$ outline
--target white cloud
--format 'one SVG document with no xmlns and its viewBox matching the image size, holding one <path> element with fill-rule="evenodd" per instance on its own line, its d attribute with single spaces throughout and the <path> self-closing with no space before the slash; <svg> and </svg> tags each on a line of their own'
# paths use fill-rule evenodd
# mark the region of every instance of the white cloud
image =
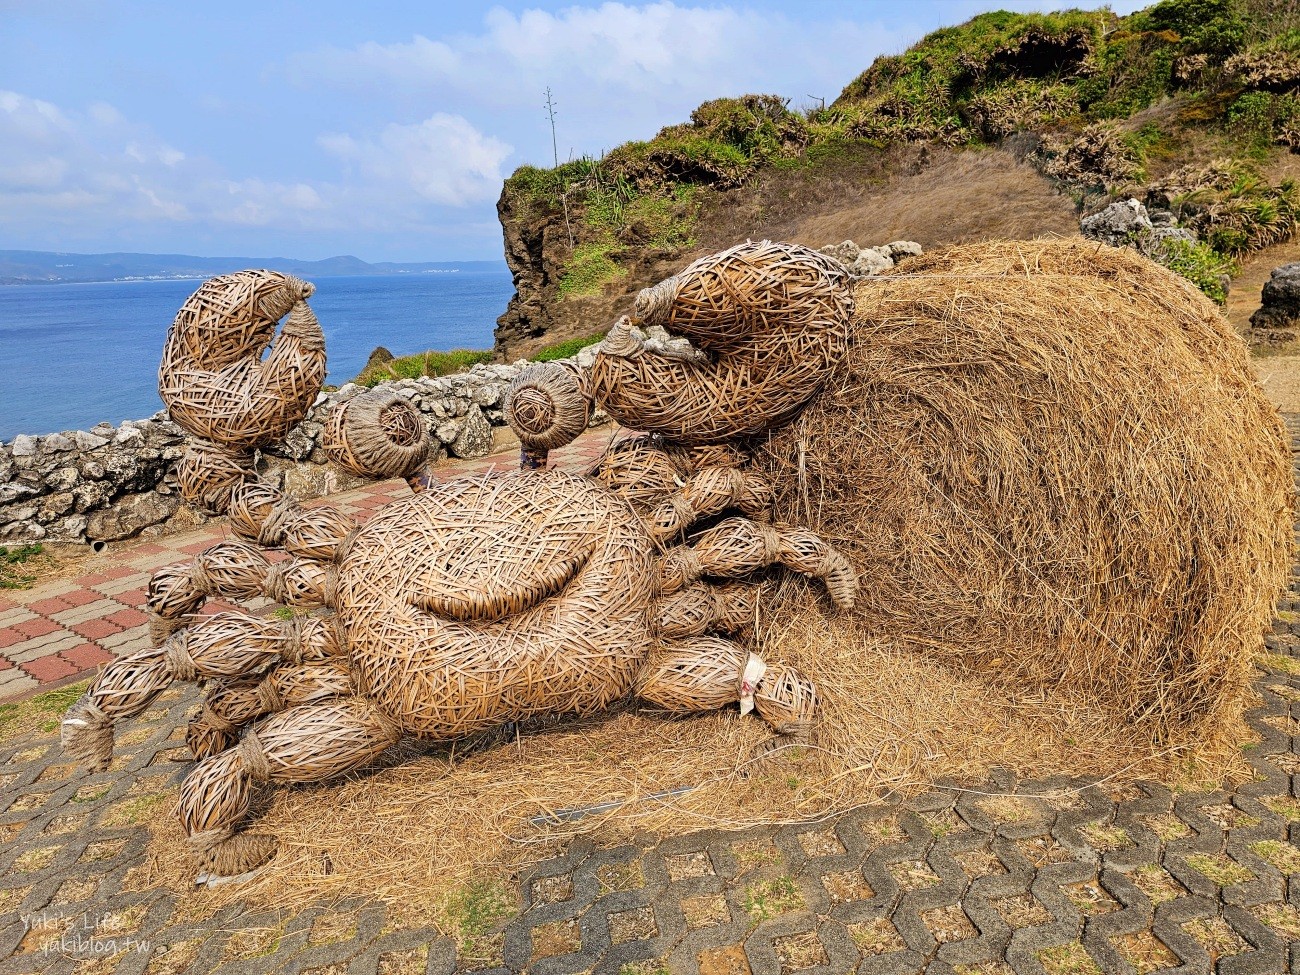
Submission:
<svg viewBox="0 0 1300 975">
<path fill-rule="evenodd" d="M 766 18 L 727 8 L 682 8 L 668 0 L 639 7 L 610 1 L 597 7 L 572 7 L 557 13 L 527 9 L 517 15 L 497 7 L 484 16 L 484 33 L 433 40 L 418 34 L 411 41 L 384 45 L 369 41 L 349 50 L 331 47 L 290 57 L 290 76 L 301 83 L 386 89 L 394 83 L 414 88 L 434 86 L 454 90 L 491 105 L 514 106 L 521 100 L 521 83 L 563 77 L 567 83 L 597 83 L 607 95 L 611 90 L 648 91 L 695 86 L 702 75 L 719 80 L 733 75 L 732 68 L 779 32 L 784 18 Z"/>
<path fill-rule="evenodd" d="M 199 221 L 248 223 L 252 212 L 269 219 L 292 220 L 296 212 L 320 208 L 320 197 L 309 187 L 281 187 L 256 181 L 224 182 L 208 161 L 188 159 L 186 153 L 163 142 L 144 126 L 134 125 L 111 105 L 96 102 L 82 113 L 11 91 L 0 91 L 0 142 L 6 149 L 0 157 L 0 210 L 11 227 L 50 221 L 83 230 L 124 224 Z M 226 195 L 216 191 L 225 184 Z"/>
<path fill-rule="evenodd" d="M 360 139 L 344 134 L 328 134 L 317 139 L 321 147 L 353 167 L 372 182 L 414 193 L 424 200 L 451 206 L 461 206 L 495 197 L 503 180 L 502 165 L 513 149 L 508 144 L 478 131 L 463 117 L 438 112 L 424 121 L 408 125 L 390 124 L 384 127 L 375 139 Z"/>
<path fill-rule="evenodd" d="M 813 12 L 796 22 L 785 16 L 729 7 L 696 7 L 663 0 L 640 6 L 617 2 L 552 11 L 494 9 L 485 15 L 481 32 L 433 38 L 418 34 L 408 41 L 386 44 L 369 41 L 350 48 L 326 47 L 290 56 L 285 67 L 290 80 L 304 89 L 330 88 L 383 103 L 413 106 L 453 104 L 473 120 L 476 108 L 513 132 L 528 132 L 534 155 L 543 146 L 548 157 L 550 136 L 542 106 L 544 88 L 553 88 L 558 102 L 561 151 L 595 152 L 630 138 L 649 138 L 661 125 L 682 120 L 705 99 L 756 91 L 784 94 L 798 104 L 820 96 L 829 101 L 869 62 L 872 52 L 901 50 L 909 35 L 869 22 L 813 22 Z"/>
<path fill-rule="evenodd" d="M 331 134 L 318 138 L 321 154 L 338 176 L 322 179 L 271 179 L 259 174 L 231 174 L 205 156 L 178 149 L 102 102 L 77 110 L 0 89 L 0 212 L 7 235 L 31 236 L 30 228 L 40 227 L 36 239 L 71 239 L 138 234 L 150 227 L 172 226 L 179 232 L 207 233 L 223 226 L 234 232 L 263 228 L 287 232 L 427 229 L 447 217 L 446 207 L 460 208 L 494 198 L 499 189 L 510 145 L 478 131 L 462 117 L 439 113 L 411 125 L 388 124 L 371 135 Z"/>
</svg>

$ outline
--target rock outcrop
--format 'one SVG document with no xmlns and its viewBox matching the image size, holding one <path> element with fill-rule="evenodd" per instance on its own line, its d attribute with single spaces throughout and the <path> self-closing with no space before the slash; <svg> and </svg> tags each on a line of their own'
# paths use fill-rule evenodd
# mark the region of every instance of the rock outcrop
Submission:
<svg viewBox="0 0 1300 975">
<path fill-rule="evenodd" d="M 923 254 L 923 247 L 914 241 L 896 240 L 884 245 L 872 247 L 861 247 L 850 239 L 837 244 L 826 245 L 820 248 L 820 252 L 834 258 L 847 266 L 853 274 L 859 277 L 871 276 L 888 270 L 907 257 Z"/>
<path fill-rule="evenodd" d="M 528 357 L 557 342 L 601 333 L 621 315 L 629 313 L 638 290 L 672 275 L 697 255 L 679 250 L 637 246 L 633 244 L 619 245 L 619 274 L 593 293 L 560 296 L 562 274 L 575 255 L 564 219 L 556 207 L 548 209 L 513 192 L 507 185 L 497 205 L 503 234 L 505 257 L 512 274 L 515 291 L 504 313 L 498 318 L 493 340 L 498 357 L 506 362 Z"/>
<path fill-rule="evenodd" d="M 1300 333 L 1300 263 L 1291 263 L 1276 267 L 1263 287 L 1261 297 L 1261 306 L 1250 318 L 1252 344 L 1279 344 L 1294 341 Z"/>
</svg>

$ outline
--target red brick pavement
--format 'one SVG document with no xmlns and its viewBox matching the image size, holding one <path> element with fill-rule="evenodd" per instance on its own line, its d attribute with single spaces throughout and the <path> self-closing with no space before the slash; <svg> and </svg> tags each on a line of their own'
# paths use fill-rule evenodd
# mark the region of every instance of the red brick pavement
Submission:
<svg viewBox="0 0 1300 975">
<path fill-rule="evenodd" d="M 223 519 L 195 530 L 158 539 L 122 543 L 92 560 L 89 570 L 79 577 L 48 582 L 24 591 L 6 591 L 0 598 L 0 700 L 16 698 L 85 675 L 115 657 L 148 646 L 145 594 L 149 579 L 159 567 L 185 561 L 212 544 L 232 537 Z M 393 479 L 329 497 L 327 503 L 362 521 L 393 499 L 409 496 L 410 488 L 402 481 Z M 573 444 L 552 454 L 552 465 L 579 470 L 596 461 L 617 430 L 611 426 L 590 431 Z M 514 453 L 502 453 L 471 461 L 446 461 L 434 470 L 440 480 L 485 471 L 518 469 Z M 213 613 L 237 608 L 224 601 L 210 600 L 202 612 Z M 258 599 L 241 608 L 251 611 L 269 608 L 270 602 Z"/>
</svg>

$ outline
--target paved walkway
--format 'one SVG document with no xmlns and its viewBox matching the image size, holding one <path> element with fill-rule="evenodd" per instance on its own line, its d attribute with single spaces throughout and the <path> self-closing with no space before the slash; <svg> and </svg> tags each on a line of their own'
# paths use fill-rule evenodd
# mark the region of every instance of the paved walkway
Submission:
<svg viewBox="0 0 1300 975">
<path fill-rule="evenodd" d="M 59 973 L 417 973 L 488 972 L 746 975 L 873 973 L 1089 975 L 1175 972 L 1190 975 L 1300 971 L 1300 621 L 1300 572 L 1297 567 L 1256 682 L 1263 703 L 1246 716 L 1259 741 L 1245 752 L 1255 775 L 1233 792 L 1173 792 L 1154 781 L 1114 792 L 1087 780 L 1019 781 L 1005 773 L 983 783 L 943 783 L 905 803 L 863 809 L 823 824 L 733 832 L 701 831 L 603 850 L 581 841 L 522 876 L 504 918 L 461 943 L 390 916 L 383 904 L 365 900 L 254 913 L 233 907 L 200 924 L 186 916 L 171 893 L 124 891 L 126 873 L 146 865 L 147 832 L 126 815 L 151 791 L 173 789 L 191 765 L 176 760 L 177 744 L 195 697 L 193 687 L 173 687 L 120 738 L 112 771 L 88 777 L 60 760 L 56 730 L 37 731 L 0 745 L 0 749 L 0 973 L 44 971 Z M 28 646 L 59 631 L 77 634 L 77 643 L 17 663 L 17 667 L 53 655 L 73 666 L 114 635 L 123 648 L 139 637 L 133 609 L 147 569 L 124 556 L 121 571 L 31 596 L 8 626 Z M 151 565 L 212 540 L 207 534 L 138 555 Z M 355 510 L 371 509 L 402 489 L 392 485 L 347 496 Z M 87 619 L 109 620 L 115 633 L 94 639 L 76 628 Z M 102 600 L 110 613 L 76 616 Z"/>
</svg>

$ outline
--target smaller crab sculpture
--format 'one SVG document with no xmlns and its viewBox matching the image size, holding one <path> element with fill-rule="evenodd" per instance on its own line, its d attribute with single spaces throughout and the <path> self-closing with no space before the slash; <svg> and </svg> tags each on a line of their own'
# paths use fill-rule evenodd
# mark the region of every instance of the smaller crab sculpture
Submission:
<svg viewBox="0 0 1300 975">
<path fill-rule="evenodd" d="M 735 705 L 755 711 L 781 735 L 804 734 L 814 714 L 815 688 L 805 676 L 757 657 L 743 643 L 761 608 L 753 575 L 773 565 L 822 580 L 835 607 L 849 609 L 857 596 L 856 574 L 837 550 L 810 531 L 769 521 L 773 485 L 747 469 L 746 442 L 799 414 L 845 346 L 852 303 L 843 266 L 803 247 L 765 242 L 745 244 L 698 262 L 637 298 L 635 318 L 617 322 L 588 370 L 551 363 L 521 372 L 507 396 L 506 412 L 523 445 L 522 470 L 438 482 L 425 466 L 430 442 L 423 420 L 407 400 L 379 390 L 335 408 L 326 425 L 327 449 L 342 465 L 372 477 L 406 476 L 416 493 L 386 506 L 361 527 L 330 507 L 304 508 L 255 477 L 253 452 L 287 433 L 314 401 L 324 377 L 324 341 L 307 301 L 312 285 L 269 271 L 244 272 L 208 281 L 185 303 L 167 337 L 159 387 L 175 421 L 194 437 L 178 470 L 183 495 L 194 503 L 226 514 L 236 537 L 153 576 L 148 597 L 156 646 L 110 662 L 61 722 L 64 749 L 99 770 L 110 763 L 114 725 L 140 713 L 172 681 L 200 681 L 205 695 L 186 737 L 198 762 L 181 787 L 178 811 L 204 880 L 241 875 L 274 856 L 275 838 L 241 831 L 255 782 L 318 782 L 361 768 L 404 736 L 448 741 L 535 716 L 595 713 L 633 696 L 667 711 L 694 712 Z M 618 441 L 585 477 L 545 466 L 547 452 L 579 436 L 597 406 L 640 434 Z M 195 615 L 210 595 L 238 600 L 262 596 L 316 612 L 282 620 L 231 612 Z M 658 325 L 692 342 L 686 350 L 649 340 L 640 328 Z"/>
</svg>

